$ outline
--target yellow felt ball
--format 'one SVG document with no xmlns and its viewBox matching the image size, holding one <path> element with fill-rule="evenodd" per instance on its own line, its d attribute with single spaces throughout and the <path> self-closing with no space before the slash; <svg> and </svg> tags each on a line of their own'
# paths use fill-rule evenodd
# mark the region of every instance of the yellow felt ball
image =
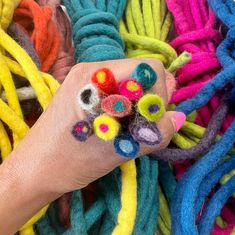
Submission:
<svg viewBox="0 0 235 235">
<path fill-rule="evenodd" d="M 112 117 L 107 115 L 108 114 L 103 114 L 97 117 L 96 117 L 93 123 L 93 128 L 96 135 L 100 138 L 106 141 L 113 140 L 118 134 L 120 129 L 120 125 L 118 121 Z"/>
<path fill-rule="evenodd" d="M 164 103 L 161 97 L 155 94 L 146 94 L 138 101 L 137 105 L 137 109 L 140 114 L 148 120 L 153 122 L 158 120 L 162 117 L 166 110 L 165 109 Z"/>
</svg>

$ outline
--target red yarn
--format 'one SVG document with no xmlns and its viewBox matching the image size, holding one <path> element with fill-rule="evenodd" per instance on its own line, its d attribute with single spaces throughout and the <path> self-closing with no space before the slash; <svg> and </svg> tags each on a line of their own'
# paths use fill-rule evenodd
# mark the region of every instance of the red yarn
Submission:
<svg viewBox="0 0 235 235">
<path fill-rule="evenodd" d="M 52 9 L 49 7 L 42 7 L 37 4 L 34 0 L 22 0 L 14 14 L 14 21 L 20 25 L 27 31 L 30 36 L 32 41 L 41 61 L 42 67 L 42 71 L 49 71 L 49 70 L 55 62 L 58 56 L 60 48 L 60 44 L 61 40 L 60 35 L 55 24 L 52 19 Z"/>
<path fill-rule="evenodd" d="M 102 68 L 95 72 L 93 76 L 92 77 L 92 81 L 98 88 L 98 89 L 106 94 L 113 94 L 117 93 L 118 87 L 117 83 L 116 82 L 115 78 L 113 74 L 110 70 L 106 68 Z M 102 73 L 105 75 L 101 75 Z M 99 76 L 100 75 L 100 78 Z"/>
</svg>

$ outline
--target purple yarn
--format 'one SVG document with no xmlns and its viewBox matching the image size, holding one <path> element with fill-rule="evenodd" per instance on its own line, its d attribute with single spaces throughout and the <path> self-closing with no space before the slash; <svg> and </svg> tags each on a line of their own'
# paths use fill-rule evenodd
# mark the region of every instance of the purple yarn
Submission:
<svg viewBox="0 0 235 235">
<path fill-rule="evenodd" d="M 222 99 L 220 104 L 216 111 L 215 111 L 207 128 L 203 137 L 197 145 L 191 148 L 187 149 L 166 148 L 156 153 L 151 154 L 151 158 L 158 160 L 160 159 L 168 161 L 168 160 L 175 161 L 188 159 L 192 159 L 204 154 L 205 154 L 214 143 L 216 136 L 220 129 L 222 125 L 224 119 L 229 109 L 229 108 L 227 96 L 226 94 Z"/>
</svg>

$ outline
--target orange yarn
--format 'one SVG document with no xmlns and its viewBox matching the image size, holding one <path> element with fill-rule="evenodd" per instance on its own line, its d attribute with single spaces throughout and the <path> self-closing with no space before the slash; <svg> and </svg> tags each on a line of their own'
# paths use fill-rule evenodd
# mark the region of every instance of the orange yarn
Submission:
<svg viewBox="0 0 235 235">
<path fill-rule="evenodd" d="M 57 59 L 60 48 L 61 42 L 61 38 L 56 26 L 52 19 L 52 9 L 47 6 L 43 7 L 38 5 L 34 0 L 22 0 L 20 4 L 16 10 L 14 14 L 14 21 L 20 25 L 27 31 L 30 36 L 35 48 L 38 55 L 41 61 L 42 67 L 42 71 L 46 72 L 50 70 L 50 69 Z"/>
</svg>

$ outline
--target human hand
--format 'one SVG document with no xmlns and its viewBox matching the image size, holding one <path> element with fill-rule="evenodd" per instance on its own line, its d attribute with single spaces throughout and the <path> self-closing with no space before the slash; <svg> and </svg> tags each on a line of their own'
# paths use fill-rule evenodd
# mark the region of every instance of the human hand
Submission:
<svg viewBox="0 0 235 235">
<path fill-rule="evenodd" d="M 168 100 L 167 88 L 165 79 L 166 73 L 161 62 L 155 59 L 128 59 L 123 60 L 93 63 L 88 63 L 76 65 L 69 74 L 48 108 L 42 115 L 24 139 L 3 164 L 1 167 L 5 175 L 10 172 L 9 177 L 13 177 L 14 184 L 18 184 L 20 188 L 34 194 L 34 201 L 37 200 L 38 204 L 31 210 L 31 216 L 39 209 L 64 193 L 85 187 L 88 184 L 105 175 L 129 159 L 120 156 L 116 153 L 113 145 L 113 141 L 106 142 L 93 135 L 85 142 L 78 142 L 71 133 L 71 129 L 76 122 L 87 118 L 86 114 L 77 103 L 77 95 L 81 88 L 88 84 L 94 72 L 101 68 L 109 68 L 113 73 L 118 82 L 131 77 L 132 72 L 139 63 L 144 62 L 148 64 L 155 70 L 158 75 L 158 80 L 152 89 L 152 93 L 157 93 L 163 100 L 166 107 Z M 185 120 L 185 116 L 181 113 L 172 112 L 167 112 L 156 124 L 162 135 L 162 141 L 158 145 L 150 146 L 142 144 L 140 148 L 140 152 L 139 156 L 163 149 L 168 145 L 175 132 L 182 126 Z M 32 198 L 25 200 L 32 202 Z M 26 217 L 30 217 L 29 212 Z"/>
</svg>

